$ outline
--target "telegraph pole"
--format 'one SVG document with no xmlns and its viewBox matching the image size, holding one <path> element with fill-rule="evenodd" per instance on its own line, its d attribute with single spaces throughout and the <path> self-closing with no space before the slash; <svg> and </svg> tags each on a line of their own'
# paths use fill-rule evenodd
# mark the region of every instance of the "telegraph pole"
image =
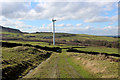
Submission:
<svg viewBox="0 0 120 80">
<path fill-rule="evenodd" d="M 53 45 L 55 45 L 55 21 L 57 21 L 53 18 L 52 20 L 53 24 Z"/>
</svg>

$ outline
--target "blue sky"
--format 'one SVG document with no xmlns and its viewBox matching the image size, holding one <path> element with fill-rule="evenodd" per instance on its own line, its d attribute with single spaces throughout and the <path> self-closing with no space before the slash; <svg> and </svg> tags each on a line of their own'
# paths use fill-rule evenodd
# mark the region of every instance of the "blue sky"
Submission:
<svg viewBox="0 0 120 80">
<path fill-rule="evenodd" d="M 2 15 L 0 15 L 0 24 L 6 27 L 9 27 L 19 29 L 22 31 L 27 32 L 48 32 L 52 32 L 52 24 L 51 19 L 54 15 L 54 17 L 57 21 L 56 22 L 56 32 L 61 32 L 77 34 L 81 34 L 100 35 L 117 35 L 118 25 L 117 17 L 118 15 L 118 11 L 117 2 L 77 2 L 6 2 L 2 3 Z"/>
</svg>

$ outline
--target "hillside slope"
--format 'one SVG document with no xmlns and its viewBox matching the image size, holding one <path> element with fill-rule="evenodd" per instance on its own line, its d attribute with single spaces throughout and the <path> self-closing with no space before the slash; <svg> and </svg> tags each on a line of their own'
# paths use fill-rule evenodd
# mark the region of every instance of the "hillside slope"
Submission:
<svg viewBox="0 0 120 80">
<path fill-rule="evenodd" d="M 78 34 L 62 33 L 56 33 L 55 35 L 56 45 L 69 45 L 70 47 L 70 45 L 74 46 L 72 45 L 83 46 L 104 46 L 109 47 L 118 48 L 118 38 L 109 37 L 101 36 L 90 35 L 84 34 Z M 3 28 L 2 35 L 1 33 L 2 37 L 2 40 L 17 41 L 23 41 L 38 42 L 44 42 L 45 44 L 48 43 L 49 45 L 53 45 L 52 44 L 53 39 L 52 41 L 53 36 L 52 32 L 42 32 L 30 33 L 26 33 L 22 32 L 19 30 L 8 28 L 1 27 Z"/>
<path fill-rule="evenodd" d="M 9 28 L 1 26 L 0 25 L 0 29 L 2 29 L 2 32 L 6 32 L 17 33 L 22 33 L 20 30 L 16 29 Z"/>
</svg>

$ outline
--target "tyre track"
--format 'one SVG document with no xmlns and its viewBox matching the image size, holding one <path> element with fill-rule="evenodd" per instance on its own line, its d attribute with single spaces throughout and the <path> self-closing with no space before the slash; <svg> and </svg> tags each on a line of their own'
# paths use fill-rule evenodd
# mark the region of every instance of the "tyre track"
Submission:
<svg viewBox="0 0 120 80">
<path fill-rule="evenodd" d="M 64 55 L 63 58 L 65 62 L 65 66 L 68 66 L 67 70 L 64 70 L 73 78 L 77 78 L 73 76 L 72 72 L 70 72 L 71 70 L 68 65 L 69 65 Z M 62 53 L 62 55 L 64 54 L 66 53 Z"/>
<path fill-rule="evenodd" d="M 65 66 L 68 66 L 68 70 L 69 76 L 70 74 L 72 78 L 76 78 L 80 78 L 80 80 L 86 80 L 82 77 L 84 76 L 82 76 L 75 70 L 73 66 L 70 65 L 67 59 L 68 58 L 64 56 L 65 63 L 68 64 Z M 77 76 L 78 77 L 76 77 L 76 76 Z"/>
<path fill-rule="evenodd" d="M 70 65 L 66 58 L 65 59 L 65 60 L 68 66 L 72 71 L 72 72 L 80 78 L 83 78 L 74 68 Z M 74 76 L 74 78 L 75 78 L 75 77 Z"/>
<path fill-rule="evenodd" d="M 57 78 L 60 78 L 59 68 L 58 65 L 59 59 L 60 57 L 58 55 L 56 62 L 56 72 Z"/>
<path fill-rule="evenodd" d="M 39 67 L 45 63 L 45 62 L 49 61 L 51 57 L 47 59 L 39 64 L 36 68 L 32 69 L 24 76 L 21 78 L 25 78 L 30 75 L 32 74 L 30 73 L 33 73 L 36 69 L 41 68 Z"/>
</svg>

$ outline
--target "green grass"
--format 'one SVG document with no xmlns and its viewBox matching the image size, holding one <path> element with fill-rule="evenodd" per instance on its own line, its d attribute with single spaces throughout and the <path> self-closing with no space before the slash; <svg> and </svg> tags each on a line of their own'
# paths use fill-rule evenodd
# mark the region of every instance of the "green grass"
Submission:
<svg viewBox="0 0 120 80">
<path fill-rule="evenodd" d="M 1 32 L 0 34 L 2 34 L 2 38 L 12 39 L 10 38 L 14 39 L 23 38 L 24 40 L 23 34 L 21 33 L 17 33 L 5 32 Z"/>
<path fill-rule="evenodd" d="M 84 77 L 85 78 L 93 78 L 89 72 L 82 67 L 81 66 L 77 66 L 77 64 L 72 62 L 74 61 L 69 57 L 67 57 L 65 48 L 63 51 L 63 53 L 58 53 L 60 54 L 56 53 L 52 54 L 52 55 L 49 60 L 48 60 L 43 63 L 42 64 L 42 65 L 35 69 L 32 73 L 25 77 L 25 78 L 79 78 L 79 76 L 73 73 L 75 72 L 72 70 L 75 70 L 80 73 L 80 75 Z M 73 66 L 74 69 L 70 68 L 69 65 Z M 68 65 L 65 59 L 67 59 L 69 63 Z M 59 70 L 57 73 L 56 70 Z M 55 66 L 58 65 L 58 67 Z M 58 76 L 59 74 L 59 77 Z"/>
<path fill-rule="evenodd" d="M 17 68 L 17 70 L 15 71 L 19 70 L 20 71 L 24 69 L 24 70 L 19 77 L 23 76 L 24 75 L 31 69 L 37 66 L 43 61 L 47 58 L 49 57 L 42 56 L 40 56 L 44 54 L 44 55 L 48 52 L 43 50 L 42 50 L 32 47 L 21 46 L 17 46 L 17 47 L 8 48 L 6 47 L 2 47 L 2 69 L 6 71 L 3 72 L 8 74 L 5 74 L 10 77 L 9 73 L 13 70 L 15 70 Z M 16 67 L 20 65 L 22 66 L 20 70 L 19 68 Z M 10 67 L 10 71 L 6 70 L 8 71 L 5 70 Z M 27 67 L 25 69 L 25 66 L 29 66 Z M 13 77 L 12 75 L 11 77 Z"/>
<path fill-rule="evenodd" d="M 58 64 L 59 68 L 60 78 L 71 78 L 71 76 L 69 72 L 71 70 L 68 70 L 68 67 L 66 63 L 65 62 L 64 55 L 63 54 L 59 54 L 60 59 L 59 60 Z"/>
<path fill-rule="evenodd" d="M 48 59 L 50 60 L 48 60 L 43 63 L 41 64 L 43 65 L 41 65 L 35 69 L 32 73 L 25 77 L 26 78 L 53 78 L 57 77 L 55 72 L 56 70 L 55 71 L 56 67 L 56 62 L 58 55 L 54 53 L 55 54 L 52 54 L 50 58 Z"/>
<path fill-rule="evenodd" d="M 65 57 L 71 66 L 79 73 L 81 77 L 86 78 L 95 78 L 95 74 L 94 77 L 89 71 L 88 73 L 88 69 L 87 71 L 82 65 L 77 65 L 74 61 L 73 59 L 66 55 L 66 53 L 63 53 Z M 65 52 L 65 51 L 64 50 L 64 52 Z"/>
<path fill-rule="evenodd" d="M 0 32 L 3 34 L 15 34 L 13 35 L 17 34 L 21 34 L 23 33 L 18 33 L 6 32 Z"/>
<path fill-rule="evenodd" d="M 95 78 L 95 74 L 94 76 L 89 72 L 86 70 L 80 65 L 75 64 L 72 59 L 68 58 L 67 58 L 70 64 L 71 65 L 75 68 L 73 69 L 76 69 L 80 74 L 83 78 Z"/>
<path fill-rule="evenodd" d="M 112 41 L 117 41 L 117 38 L 108 37 L 102 36 L 89 35 L 85 34 L 76 34 L 75 36 L 67 37 L 63 37 L 60 39 L 72 40 L 76 40 L 74 39 L 80 40 L 84 40 L 82 41 L 87 40 L 99 40 Z"/>
<path fill-rule="evenodd" d="M 32 59 L 41 53 L 42 55 L 43 53 L 41 51 L 35 48 L 31 47 L 18 46 L 18 47 L 9 48 L 3 47 L 2 48 L 2 59 L 5 60 L 11 60 L 10 64 L 11 63 L 12 64 L 17 63 L 21 63 L 20 62 L 25 60 Z M 35 56 L 35 54 L 36 54 L 36 55 Z M 15 61 L 17 62 L 14 62 Z M 14 63 L 12 63 L 12 62 L 13 62 Z"/>
<path fill-rule="evenodd" d="M 63 49 L 61 54 L 58 55 L 60 56 L 59 62 L 58 65 L 59 65 L 60 75 L 61 78 L 72 78 L 72 76 L 75 78 L 80 78 L 81 75 L 82 77 L 84 77 L 84 78 L 93 78 L 93 75 L 86 70 L 81 65 L 78 66 L 76 63 L 73 62 L 73 59 L 71 58 L 66 55 L 66 49 Z M 77 75 L 77 74 L 74 74 L 74 70 L 78 72 L 78 74 L 80 74 L 80 76 Z M 71 68 L 69 66 L 72 66 L 73 68 Z M 67 63 L 66 60 L 69 62 Z M 65 60 L 65 59 L 67 59 Z M 73 75 L 71 76 L 71 75 Z"/>
<path fill-rule="evenodd" d="M 90 35 L 84 34 L 75 34 L 61 33 L 56 33 L 56 37 L 55 35 L 57 41 L 57 39 L 64 40 L 68 40 L 66 41 L 73 40 L 82 40 L 80 41 L 89 40 L 100 40 L 111 41 L 115 41 L 119 40 L 116 38 L 101 36 Z M 52 39 L 52 35 L 53 37 L 52 33 L 43 33 L 45 32 L 41 33 L 27 33 L 29 34 L 24 33 L 20 34 L 22 33 L 16 33 L 6 32 L 2 32 L 2 34 L 8 34 L 10 35 L 6 35 L 3 37 L 10 38 L 20 38 L 34 40 L 42 40 L 43 39 L 44 41 L 44 38 Z"/>
<path fill-rule="evenodd" d="M 118 49 L 116 48 L 112 48 L 100 47 L 88 47 L 84 48 L 73 48 L 79 50 L 84 51 L 97 52 L 103 53 L 114 54 L 118 54 Z"/>
<path fill-rule="evenodd" d="M 37 42 L 25 41 L 7 41 L 3 40 L 2 42 L 3 42 L 16 43 L 25 44 L 38 45 L 44 46 L 48 46 L 48 43 L 44 42 Z"/>
<path fill-rule="evenodd" d="M 106 74 L 108 74 L 110 72 L 112 76 L 114 72 L 116 77 L 117 73 L 117 66 L 116 68 L 117 63 L 110 63 L 110 62 L 103 59 L 104 60 L 100 60 L 103 58 L 100 56 L 87 54 L 73 53 L 69 53 L 69 54 L 65 51 L 68 49 L 62 49 L 62 53 L 58 54 L 54 54 L 49 61 L 44 64 L 40 71 L 38 70 L 35 76 L 32 76 L 32 78 L 43 78 L 48 77 L 46 78 L 51 78 L 50 76 L 52 75 L 53 79 L 54 77 L 51 73 L 56 74 L 53 72 L 51 72 L 56 70 L 56 62 L 54 61 L 57 61 L 59 72 L 60 78 L 69 78 L 73 77 L 70 75 L 72 75 L 77 78 L 79 77 L 73 73 L 72 74 L 73 70 L 67 65 L 69 64 L 66 64 L 66 60 L 64 59 L 67 59 L 68 63 L 82 76 L 86 78 L 91 78 L 100 77 L 105 75 L 106 76 L 110 76 Z M 41 61 L 39 63 L 39 60 L 36 61 L 36 57 L 40 54 L 44 54 L 43 50 L 37 49 L 33 47 L 17 46 L 18 47 L 9 48 L 3 47 L 2 50 L 2 54 L 3 60 L 9 61 L 9 64 L 5 64 L 4 63 L 3 68 L 10 66 L 15 66 L 17 64 L 22 62 L 23 61 L 31 60 L 36 63 L 33 63 L 34 66 L 38 65 Z M 83 66 L 81 60 L 77 61 L 74 57 L 70 57 L 69 55 L 78 55 L 75 57 L 79 58 L 83 58 L 87 63 L 88 60 L 88 62 L 94 59 L 95 60 L 91 62 L 99 63 L 100 64 L 94 67 L 103 67 L 107 66 L 108 67 L 107 72 L 103 73 L 105 74 L 98 73 L 100 74 L 95 74 L 93 75 L 88 69 L 84 68 L 84 64 Z M 102 52 L 111 54 L 112 53 L 117 53 L 117 49 L 113 48 L 99 47 L 87 47 L 85 48 L 74 48 L 76 49 L 84 51 L 85 51 Z M 80 47 L 78 46 L 66 46 L 68 45 L 61 46 L 57 46 L 49 45 L 43 42 L 44 43 L 38 42 L 25 42 L 25 43 L 21 41 L 21 42 L 14 41 L 10 41 L 8 42 L 14 43 L 29 44 L 36 45 L 40 44 L 41 46 L 54 47 L 68 48 L 73 47 Z M 30 67 L 28 71 L 28 68 L 25 72 L 25 73 L 29 71 L 31 69 Z M 114 70 L 111 69 L 115 68 L 114 69 Z M 4 40 L 3 42 L 5 42 Z"/>
<path fill-rule="evenodd" d="M 117 78 L 118 76 L 118 62 L 112 62 L 108 59 L 105 58 L 107 57 L 100 55 L 96 55 L 84 54 L 80 53 L 82 54 L 78 53 L 68 53 L 70 54 L 66 54 L 70 57 L 70 61 L 71 65 L 77 64 L 78 65 L 74 67 L 77 67 L 74 69 L 79 69 L 77 70 L 82 72 L 81 73 L 83 73 L 84 75 L 83 76 L 86 75 L 86 73 L 85 74 L 84 73 L 81 69 L 84 68 L 82 69 L 84 69 L 90 72 L 87 73 L 88 74 L 88 73 L 92 73 L 91 74 L 95 76 L 93 77 L 100 78 Z M 83 67 L 81 68 L 78 66 L 82 66 Z"/>
<path fill-rule="evenodd" d="M 118 48 L 114 48 L 100 47 L 88 47 L 84 48 L 73 48 L 75 49 L 83 51 L 96 52 L 104 53 L 113 54 L 120 54 L 118 52 Z M 55 47 L 66 48 L 79 47 L 85 47 L 83 46 L 78 46 L 70 45 L 72 46 L 64 45 L 54 45 L 56 46 L 52 45 L 49 45 L 49 43 L 43 42 L 37 42 L 23 41 L 1 41 L 3 42 L 16 43 L 26 44 L 37 45 L 45 47 L 45 46 L 50 47 Z"/>
<path fill-rule="evenodd" d="M 49 43 L 45 42 L 37 42 L 25 41 L 8 41 L 2 40 L 2 42 L 17 43 L 24 44 L 25 44 L 38 45 L 43 47 L 47 46 L 48 47 L 58 47 L 62 48 L 71 47 L 69 46 L 63 45 L 65 46 L 57 45 L 52 45 L 54 44 L 49 45 Z"/>
</svg>

